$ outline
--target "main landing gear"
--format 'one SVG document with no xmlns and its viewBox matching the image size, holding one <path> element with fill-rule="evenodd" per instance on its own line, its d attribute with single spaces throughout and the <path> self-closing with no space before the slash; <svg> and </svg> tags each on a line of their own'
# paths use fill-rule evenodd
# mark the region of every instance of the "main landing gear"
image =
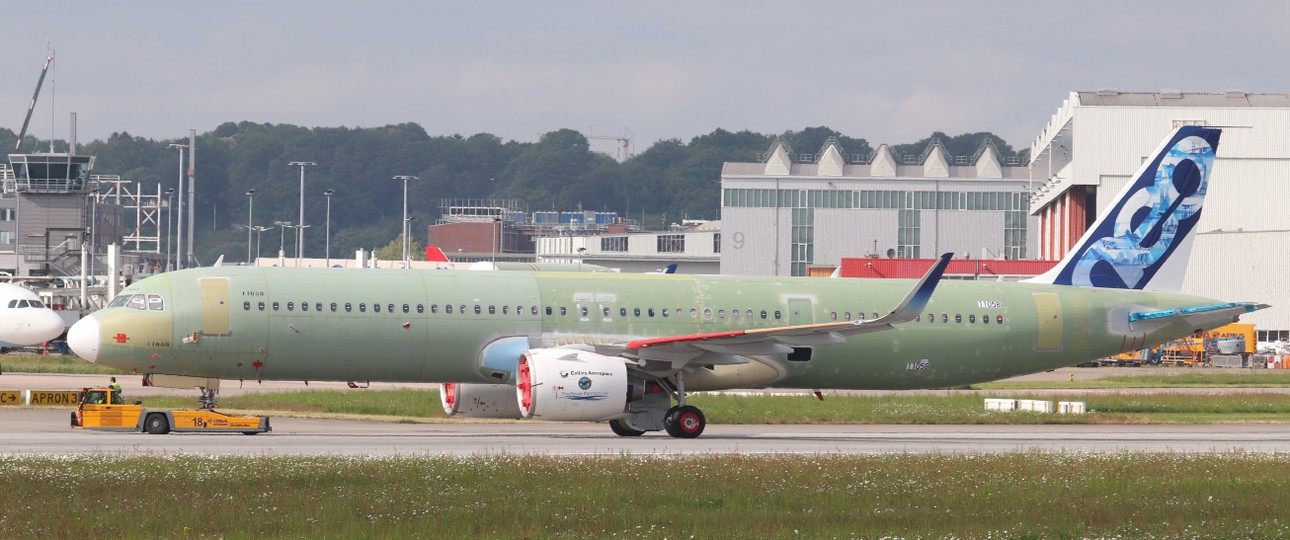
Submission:
<svg viewBox="0 0 1290 540">
<path fill-rule="evenodd" d="M 686 393 L 684 387 L 684 378 L 682 372 L 677 372 L 674 378 L 645 382 L 646 390 L 641 398 L 628 404 L 625 417 L 609 421 L 610 428 L 617 435 L 625 437 L 638 437 L 649 431 L 664 431 L 669 435 L 676 438 L 696 438 L 702 434 L 706 426 L 706 418 L 700 409 L 686 404 Z M 671 406 L 674 397 L 678 405 Z"/>
</svg>

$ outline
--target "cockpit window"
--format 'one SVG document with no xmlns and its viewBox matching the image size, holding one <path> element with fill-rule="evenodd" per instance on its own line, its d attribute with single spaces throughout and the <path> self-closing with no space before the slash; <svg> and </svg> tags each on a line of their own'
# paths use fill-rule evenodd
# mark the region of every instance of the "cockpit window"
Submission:
<svg viewBox="0 0 1290 540">
<path fill-rule="evenodd" d="M 128 302 L 126 306 L 128 308 L 142 310 L 146 309 L 146 295 L 133 295 Z"/>
<path fill-rule="evenodd" d="M 10 300 L 7 306 L 10 309 L 16 308 L 18 303 L 18 300 L 14 299 L 16 300 Z"/>
<path fill-rule="evenodd" d="M 147 296 L 148 310 L 153 311 L 164 311 L 164 301 L 160 294 L 148 294 Z"/>
<path fill-rule="evenodd" d="M 124 307 L 130 300 L 134 295 L 119 295 L 109 303 L 108 308 Z"/>
<path fill-rule="evenodd" d="M 45 307 L 41 301 L 37 300 L 30 300 L 29 303 L 29 307 L 42 309 Z"/>
</svg>

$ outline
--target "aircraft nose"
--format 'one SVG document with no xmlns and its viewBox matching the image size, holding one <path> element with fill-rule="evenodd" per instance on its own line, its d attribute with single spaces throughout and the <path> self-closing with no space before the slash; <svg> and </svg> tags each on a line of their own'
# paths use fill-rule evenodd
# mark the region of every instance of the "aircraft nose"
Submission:
<svg viewBox="0 0 1290 540">
<path fill-rule="evenodd" d="M 63 318 L 57 313 L 51 310 L 40 310 L 38 315 L 32 316 L 29 323 L 29 328 L 34 338 L 41 343 L 53 340 L 60 336 L 67 329 Z"/>
<path fill-rule="evenodd" d="M 100 336 L 100 323 L 94 315 L 90 315 L 83 318 L 72 326 L 67 335 L 67 343 L 76 355 L 90 362 L 95 362 L 99 352 Z"/>
</svg>

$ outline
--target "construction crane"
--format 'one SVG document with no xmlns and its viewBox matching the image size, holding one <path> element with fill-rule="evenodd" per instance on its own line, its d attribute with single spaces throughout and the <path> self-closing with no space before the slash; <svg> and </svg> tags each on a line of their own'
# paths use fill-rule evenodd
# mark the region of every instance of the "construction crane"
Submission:
<svg viewBox="0 0 1290 540">
<path fill-rule="evenodd" d="M 594 133 L 594 128 L 590 127 L 587 137 L 589 139 L 594 139 L 613 140 L 618 141 L 620 145 L 618 149 L 618 159 L 621 163 L 631 158 L 633 154 L 633 144 L 634 134 L 628 129 L 624 127 L 623 135 L 598 135 Z"/>
<path fill-rule="evenodd" d="M 20 146 L 28 128 L 42 86 L 50 65 L 55 56 L 51 53 L 46 58 L 32 98 L 23 124 L 21 129 L 17 136 L 17 141 L 15 145 L 15 152 L 19 150 Z"/>
</svg>

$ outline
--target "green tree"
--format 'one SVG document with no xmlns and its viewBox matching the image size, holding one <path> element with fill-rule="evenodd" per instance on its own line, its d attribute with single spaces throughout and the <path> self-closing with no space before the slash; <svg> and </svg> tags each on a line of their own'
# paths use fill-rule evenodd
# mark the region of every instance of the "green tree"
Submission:
<svg viewBox="0 0 1290 540">
<path fill-rule="evenodd" d="M 388 260 L 401 261 L 403 257 L 403 238 L 401 233 L 384 246 L 376 250 L 375 257 L 381 260 Z M 424 250 L 419 242 L 411 235 L 409 235 L 408 250 L 410 260 L 418 261 L 425 260 Z"/>
</svg>

